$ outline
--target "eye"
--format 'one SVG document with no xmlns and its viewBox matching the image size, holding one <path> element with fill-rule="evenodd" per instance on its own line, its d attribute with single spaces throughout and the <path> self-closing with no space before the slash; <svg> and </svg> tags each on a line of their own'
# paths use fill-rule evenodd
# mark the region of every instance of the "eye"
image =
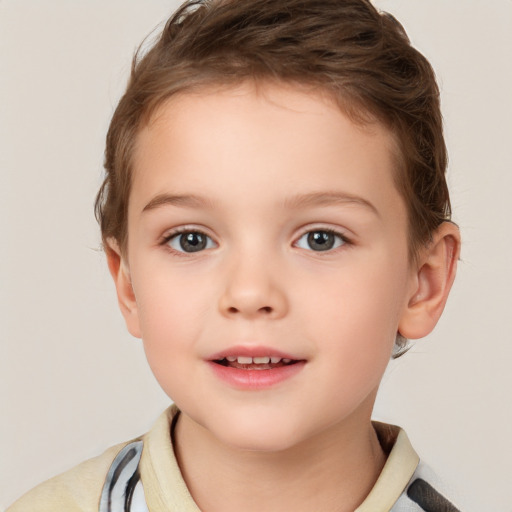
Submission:
<svg viewBox="0 0 512 512">
<path fill-rule="evenodd" d="M 331 250 L 339 247 L 348 242 L 342 235 L 330 230 L 313 230 L 302 235 L 296 243 L 296 246 L 300 248 L 313 250 L 318 252 Z"/>
<path fill-rule="evenodd" d="M 215 247 L 215 244 L 211 238 L 205 234 L 199 231 L 185 231 L 173 234 L 168 237 L 165 243 L 174 250 L 179 252 L 192 253 L 201 251 Z"/>
</svg>

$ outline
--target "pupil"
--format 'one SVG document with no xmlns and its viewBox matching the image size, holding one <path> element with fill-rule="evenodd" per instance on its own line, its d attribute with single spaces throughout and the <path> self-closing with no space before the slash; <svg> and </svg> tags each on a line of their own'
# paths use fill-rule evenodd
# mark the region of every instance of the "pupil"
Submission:
<svg viewBox="0 0 512 512">
<path fill-rule="evenodd" d="M 312 249 L 320 251 L 325 251 L 331 249 L 334 245 L 334 238 L 333 234 L 323 231 L 317 231 L 309 233 L 308 238 L 308 243 Z"/>
<path fill-rule="evenodd" d="M 202 250 L 206 247 L 206 237 L 199 233 L 195 233 L 191 232 L 183 235 L 180 238 L 180 245 L 183 250 L 187 252 L 194 252 Z"/>
</svg>

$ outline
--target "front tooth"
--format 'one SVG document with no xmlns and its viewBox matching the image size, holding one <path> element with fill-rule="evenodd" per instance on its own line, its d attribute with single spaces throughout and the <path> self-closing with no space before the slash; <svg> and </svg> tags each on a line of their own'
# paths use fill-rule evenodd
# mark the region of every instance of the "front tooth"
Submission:
<svg viewBox="0 0 512 512">
<path fill-rule="evenodd" d="M 228 356 L 226 357 L 227 361 L 232 362 L 233 362 L 237 361 L 237 357 L 235 356 Z"/>
<path fill-rule="evenodd" d="M 270 361 L 270 357 L 254 357 L 252 361 L 256 364 L 268 364 Z"/>
<path fill-rule="evenodd" d="M 271 357 L 270 359 L 271 363 L 275 364 L 280 362 L 281 360 L 281 358 L 279 357 Z"/>
<path fill-rule="evenodd" d="M 238 356 L 237 361 L 240 364 L 252 364 L 253 362 L 253 358 L 251 357 Z"/>
</svg>

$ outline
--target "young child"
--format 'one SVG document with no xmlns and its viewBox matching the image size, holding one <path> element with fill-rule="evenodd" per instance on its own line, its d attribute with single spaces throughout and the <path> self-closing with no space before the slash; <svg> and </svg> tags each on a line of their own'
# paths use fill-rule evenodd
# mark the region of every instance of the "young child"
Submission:
<svg viewBox="0 0 512 512">
<path fill-rule="evenodd" d="M 129 332 L 143 340 L 148 362 L 159 383 L 174 403 L 144 436 L 115 447 L 30 491 L 8 511 L 163 511 L 248 512 L 456 510 L 399 427 L 370 421 L 379 384 L 390 357 L 404 352 L 408 341 L 430 334 L 441 315 L 455 275 L 460 246 L 459 230 L 450 220 L 450 202 L 445 180 L 446 158 L 437 85 L 429 62 L 410 45 L 402 26 L 390 15 L 378 12 L 368 0 L 207 0 L 187 2 L 168 22 L 156 44 L 144 55 L 136 55 L 128 88 L 113 117 L 107 139 L 104 182 L 95 204 L 109 265 Z"/>
</svg>

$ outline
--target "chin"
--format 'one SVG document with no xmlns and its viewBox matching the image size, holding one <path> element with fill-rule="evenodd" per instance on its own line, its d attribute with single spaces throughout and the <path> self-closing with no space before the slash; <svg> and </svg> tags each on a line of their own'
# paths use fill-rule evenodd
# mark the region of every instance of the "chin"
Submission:
<svg viewBox="0 0 512 512">
<path fill-rule="evenodd" d="M 224 423 L 216 428 L 214 427 L 209 430 L 219 441 L 233 449 L 254 452 L 281 452 L 289 449 L 299 444 L 305 440 L 304 433 L 297 432 L 296 427 L 290 421 L 286 422 L 274 417 L 258 417 L 250 416 L 243 418 L 231 418 L 228 422 Z"/>
<path fill-rule="evenodd" d="M 270 432 L 261 432 L 256 433 L 250 432 L 237 432 L 228 438 L 220 440 L 228 445 L 233 449 L 242 451 L 262 453 L 272 453 L 285 451 L 291 448 L 297 444 L 293 439 L 288 436 L 277 435 L 275 430 Z"/>
</svg>

